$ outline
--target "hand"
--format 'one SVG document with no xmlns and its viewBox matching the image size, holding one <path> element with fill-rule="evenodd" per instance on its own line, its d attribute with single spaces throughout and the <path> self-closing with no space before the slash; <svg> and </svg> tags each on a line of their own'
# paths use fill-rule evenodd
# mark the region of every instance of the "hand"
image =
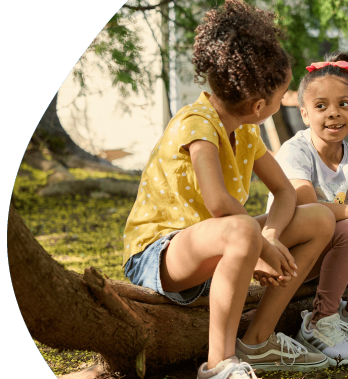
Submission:
<svg viewBox="0 0 348 379">
<path fill-rule="evenodd" d="M 278 239 L 274 238 L 270 238 L 264 237 L 262 251 L 260 257 L 263 260 L 273 269 L 273 273 L 269 273 L 274 276 L 274 272 L 276 271 L 278 276 L 283 276 L 283 270 L 287 271 L 291 276 L 296 277 L 297 275 L 296 271 L 297 267 L 293 257 L 288 250 Z"/>
<path fill-rule="evenodd" d="M 284 256 L 286 258 L 288 265 L 288 269 L 287 267 L 283 265 L 283 266 L 288 272 L 289 273 L 293 273 L 292 277 L 293 276 L 297 276 L 296 272 L 293 270 L 297 270 L 298 268 L 293 257 L 286 246 L 281 243 L 278 239 L 274 238 L 269 238 L 265 237 L 265 238 L 271 245 L 276 247 Z"/>
<path fill-rule="evenodd" d="M 262 287 L 267 286 L 274 288 L 281 286 L 282 287 L 286 287 L 291 280 L 292 280 L 292 276 L 287 272 L 284 270 L 282 279 L 276 278 L 278 277 L 273 277 L 268 274 L 264 271 L 259 269 L 254 271 L 253 278 L 258 281 L 259 281 Z M 258 267 L 258 268 L 263 264 L 262 260 L 259 261 L 261 261 Z"/>
<path fill-rule="evenodd" d="M 296 272 L 290 267 L 297 268 L 297 267 L 292 256 L 286 247 L 278 240 L 273 238 L 269 239 L 264 238 L 264 242 L 262 252 L 255 268 L 253 278 L 260 281 L 261 286 L 270 286 L 274 288 L 279 286 L 286 287 L 291 280 L 293 276 L 297 276 Z"/>
</svg>

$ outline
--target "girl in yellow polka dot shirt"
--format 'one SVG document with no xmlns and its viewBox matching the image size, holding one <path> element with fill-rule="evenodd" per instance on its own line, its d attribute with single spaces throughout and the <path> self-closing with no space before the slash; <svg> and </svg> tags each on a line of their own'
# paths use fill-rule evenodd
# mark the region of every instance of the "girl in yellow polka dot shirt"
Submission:
<svg viewBox="0 0 348 379">
<path fill-rule="evenodd" d="M 125 274 L 135 284 L 150 288 L 182 305 L 189 304 L 201 296 L 210 296 L 210 320 L 208 361 L 199 368 L 197 378 L 257 378 L 250 368 L 267 370 L 290 369 L 304 372 L 316 368 L 328 367 L 326 356 L 310 353 L 299 343 L 281 333 L 274 335 L 273 331 L 284 309 L 332 236 L 335 225 L 334 217 L 328 209 L 318 204 L 295 207 L 296 199 L 295 191 L 261 139 L 259 125 L 279 109 L 281 99 L 287 90 L 291 79 L 291 70 L 288 57 L 276 39 L 280 34 L 274 23 L 275 16 L 237 0 L 232 0 L 206 14 L 206 20 L 196 30 L 193 59 L 196 69 L 196 80 L 208 80 L 212 93 L 202 92 L 196 102 L 180 109 L 170 122 L 151 154 L 142 176 L 137 198 L 128 219 L 124 234 L 124 258 Z M 248 197 L 251 175 L 253 170 L 275 196 L 269 214 L 251 218 L 243 206 Z M 241 340 L 235 339 L 251 276 L 268 286 L 249 328 Z M 285 354 L 284 344 L 293 354 Z"/>
</svg>

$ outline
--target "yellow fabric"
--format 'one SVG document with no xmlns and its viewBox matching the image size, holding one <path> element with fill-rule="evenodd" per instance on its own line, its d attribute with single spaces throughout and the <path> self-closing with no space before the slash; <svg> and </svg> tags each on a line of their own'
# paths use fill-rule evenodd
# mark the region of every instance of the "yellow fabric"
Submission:
<svg viewBox="0 0 348 379">
<path fill-rule="evenodd" d="M 227 134 L 216 111 L 208 100 L 210 95 L 203 91 L 197 101 L 184 107 L 172 118 L 162 136 L 151 153 L 149 160 L 143 172 L 136 201 L 128 218 L 124 234 L 124 245 L 125 249 L 123 263 L 123 267 L 131 255 L 141 252 L 149 245 L 172 231 L 186 228 L 194 224 L 212 217 L 205 206 L 197 180 L 192 165 L 189 153 L 182 146 L 199 139 L 210 141 L 217 146 L 218 150 L 226 187 L 229 193 L 244 205 L 248 197 L 250 182 L 254 161 L 263 156 L 267 149 L 260 136 L 260 130 L 258 125 L 242 125 L 235 130 L 236 140 L 236 155 L 235 157 Z"/>
</svg>

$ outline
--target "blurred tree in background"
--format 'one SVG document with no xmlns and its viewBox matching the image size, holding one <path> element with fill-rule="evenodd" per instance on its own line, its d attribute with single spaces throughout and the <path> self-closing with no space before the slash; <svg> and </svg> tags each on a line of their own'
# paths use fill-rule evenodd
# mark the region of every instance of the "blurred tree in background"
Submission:
<svg viewBox="0 0 348 379">
<path fill-rule="evenodd" d="M 101 70 L 107 69 L 110 75 L 110 84 L 118 89 L 121 97 L 117 100 L 122 110 L 131 113 L 131 107 L 126 100 L 132 94 L 142 93 L 146 97 L 152 93 L 153 85 L 158 77 L 163 79 L 169 101 L 171 99 L 169 70 L 174 68 L 176 73 L 186 82 L 193 81 L 193 70 L 189 69 L 196 27 L 203 21 L 205 12 L 224 3 L 224 0 L 160 0 L 156 2 L 145 0 L 130 0 L 112 17 L 98 36 L 94 39 L 73 70 L 74 75 L 81 88 L 79 97 L 88 93 L 86 78 L 90 76 L 89 53 L 94 53 L 100 63 L 95 65 Z M 314 61 L 322 61 L 324 53 L 340 48 L 348 50 L 348 0 L 245 0 L 259 8 L 271 10 L 280 16 L 278 22 L 286 31 L 288 38 L 280 43 L 293 58 L 293 79 L 289 89 L 296 90 L 301 78 L 305 73 L 305 66 Z M 56 113 L 56 95 L 43 117 L 33 137 L 33 142 L 46 145 L 49 149 L 56 152 L 76 154 L 85 159 L 89 159 L 90 153 L 84 154 L 73 142 L 61 126 Z M 142 31 L 137 24 L 138 17 L 143 17 L 149 28 L 158 48 L 151 60 L 143 62 L 142 53 L 147 47 L 142 38 Z M 159 59 L 161 68 L 157 73 L 154 66 Z"/>
<path fill-rule="evenodd" d="M 162 41 L 158 41 L 158 53 L 162 60 L 162 71 L 160 75 L 165 82 L 168 90 L 168 70 L 170 49 L 174 49 L 177 57 L 184 55 L 190 57 L 196 28 L 203 20 L 205 12 L 212 8 L 223 4 L 225 0 L 197 0 L 193 2 L 188 0 L 162 0 L 155 4 L 146 0 L 131 0 L 123 6 L 117 14 L 110 20 L 105 29 L 108 34 L 109 42 L 103 45 L 96 41 L 89 47 L 103 58 L 101 52 L 108 55 L 115 66 L 111 71 L 112 84 L 120 84 L 121 91 L 129 95 L 129 90 L 124 89 L 129 84 L 128 88 L 137 91 L 139 87 L 146 88 L 151 88 L 151 67 L 142 67 L 143 72 L 137 71 L 139 57 L 138 52 L 142 45 L 140 36 L 142 31 L 129 32 L 124 21 L 131 20 L 134 15 L 141 12 L 146 21 L 150 12 L 157 12 L 161 17 Z M 279 23 L 287 31 L 288 39 L 282 42 L 283 47 L 293 56 L 293 87 L 297 87 L 306 65 L 311 62 L 322 59 L 325 52 L 337 49 L 340 41 L 348 47 L 348 0 L 247 0 L 245 1 L 262 9 L 271 10 L 280 16 Z M 168 24 L 175 28 L 176 42 L 171 46 L 169 42 Z M 123 46 L 120 50 L 115 47 L 115 41 Z M 135 43 L 129 44 L 130 37 L 134 38 Z M 183 67 L 177 66 L 177 70 L 179 74 Z"/>
</svg>

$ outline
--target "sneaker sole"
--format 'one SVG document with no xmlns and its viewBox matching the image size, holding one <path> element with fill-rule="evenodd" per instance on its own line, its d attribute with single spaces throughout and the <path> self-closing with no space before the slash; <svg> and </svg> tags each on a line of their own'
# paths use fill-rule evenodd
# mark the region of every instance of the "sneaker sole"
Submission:
<svg viewBox="0 0 348 379">
<path fill-rule="evenodd" d="M 327 358 L 330 366 L 337 366 L 337 361 L 334 359 L 326 355 L 318 349 L 316 348 L 305 340 L 300 330 L 297 334 L 295 340 L 301 343 L 301 344 L 307 348 L 307 350 L 311 352 L 324 354 Z M 343 365 L 348 364 L 348 359 L 347 359 L 340 361 L 339 365 Z"/>
<path fill-rule="evenodd" d="M 277 371 L 300 372 L 308 372 L 310 371 L 323 369 L 329 367 L 329 363 L 327 358 L 326 357 L 323 361 L 312 363 L 302 364 L 304 363 L 295 363 L 292 365 L 285 365 L 273 363 L 274 364 L 267 363 L 263 363 L 251 364 L 251 366 L 255 371 L 259 370 L 264 371 Z"/>
</svg>

